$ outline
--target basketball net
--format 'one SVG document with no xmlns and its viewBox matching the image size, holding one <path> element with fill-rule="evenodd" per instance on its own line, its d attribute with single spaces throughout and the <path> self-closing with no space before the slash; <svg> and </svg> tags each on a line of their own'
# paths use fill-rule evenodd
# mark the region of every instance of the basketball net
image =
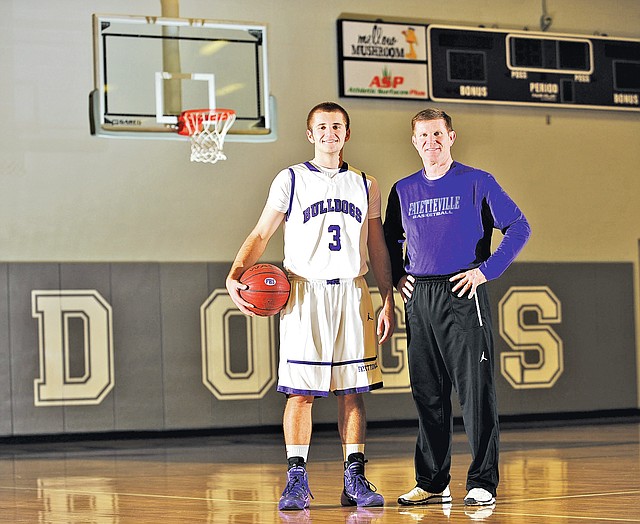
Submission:
<svg viewBox="0 0 640 524">
<path fill-rule="evenodd" d="M 178 133 L 182 135 L 188 135 L 191 143 L 191 152 L 190 161 L 197 162 L 215 163 L 219 160 L 226 160 L 227 158 L 223 151 L 224 138 L 236 119 L 235 111 L 227 109 L 203 109 L 201 110 L 190 110 L 182 112 L 178 120 Z"/>
</svg>

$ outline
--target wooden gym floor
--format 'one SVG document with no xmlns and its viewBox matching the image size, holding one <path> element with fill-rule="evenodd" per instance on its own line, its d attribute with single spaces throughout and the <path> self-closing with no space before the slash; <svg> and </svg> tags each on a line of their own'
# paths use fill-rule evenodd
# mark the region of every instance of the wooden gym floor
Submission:
<svg viewBox="0 0 640 524">
<path fill-rule="evenodd" d="M 395 499 L 414 485 L 412 458 L 415 428 L 369 429 L 367 448 L 367 475 L 387 500 L 384 508 L 344 508 L 339 505 L 342 477 L 341 450 L 336 431 L 325 430 L 314 433 L 308 470 L 314 499 L 308 511 L 278 512 L 277 503 L 286 477 L 281 434 L 268 434 L 66 442 L 0 443 L 0 523 L 126 524 L 169 523 L 360 523 L 457 523 L 478 520 L 495 523 L 640 523 L 640 422 L 625 420 L 618 423 L 595 423 L 531 429 L 502 429 L 501 480 L 496 508 L 471 509 L 463 505 L 465 475 L 469 460 L 465 435 L 457 430 L 455 436 L 451 490 L 454 500 L 451 505 L 407 508 L 398 506 Z"/>
</svg>

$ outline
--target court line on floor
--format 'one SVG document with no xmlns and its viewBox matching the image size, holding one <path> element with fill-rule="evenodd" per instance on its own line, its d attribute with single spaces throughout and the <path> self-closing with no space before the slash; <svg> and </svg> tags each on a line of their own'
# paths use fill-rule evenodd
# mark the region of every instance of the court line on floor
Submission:
<svg viewBox="0 0 640 524">
<path fill-rule="evenodd" d="M 96 495 L 105 495 L 126 497 L 153 498 L 173 500 L 192 500 L 218 502 L 225 502 L 237 504 L 276 504 L 273 500 L 266 501 L 258 500 L 245 500 L 222 498 L 215 498 L 187 496 L 141 493 L 115 492 L 98 491 L 71 489 L 53 488 L 46 487 L 46 491 L 71 494 Z M 0 490 L 37 491 L 42 491 L 44 488 L 17 487 L 15 486 L 8 487 L 4 486 L 0 486 Z"/>
<path fill-rule="evenodd" d="M 532 502 L 567 499 L 596 497 L 607 496 L 640 494 L 640 490 L 632 490 L 628 491 L 622 491 L 608 492 L 592 493 L 568 495 L 563 495 L 544 497 L 513 499 L 498 499 L 498 503 L 502 505 L 509 504 L 513 504 L 527 502 Z"/>
<path fill-rule="evenodd" d="M 495 514 L 512 516 L 563 519 L 575 520 L 579 519 L 586 520 L 620 522 L 640 522 L 640 519 L 599 516 L 557 514 L 553 515 L 538 513 L 528 513 L 513 511 L 503 511 L 502 507 L 506 505 L 554 500 L 571 499 L 602 496 L 629 495 L 640 494 L 640 490 L 633 490 L 629 491 L 595 493 L 589 494 L 569 495 L 553 497 L 543 497 L 531 499 L 499 500 Z M 275 500 L 245 500 L 222 498 L 200 497 L 159 494 L 119 492 L 112 492 L 54 488 L 46 488 L 47 491 L 59 493 L 94 495 L 103 496 L 107 495 L 125 497 L 150 498 L 172 500 L 192 500 L 223 503 L 244 504 L 262 504 L 271 506 L 275 504 Z M 38 491 L 42 488 L 8 486 L 0 486 L 0 490 L 19 491 Z M 340 506 L 329 504 L 313 504 L 313 509 L 339 508 Z M 389 505 L 381 508 L 389 510 L 403 508 L 402 506 Z M 458 509 L 455 504 L 453 508 L 454 513 L 462 512 L 463 508 Z M 427 509 L 417 505 L 415 509 Z"/>
<path fill-rule="evenodd" d="M 557 522 L 562 519 L 569 520 L 611 522 L 621 522 L 636 523 L 640 522 L 640 518 L 619 517 L 598 515 L 597 516 L 589 515 L 553 514 L 526 512 L 504 510 L 499 502 L 488 514 L 476 517 L 477 519 L 486 520 L 496 519 L 502 516 L 529 518 L 540 518 L 549 521 Z M 490 508 L 486 506 L 465 506 L 461 504 L 455 504 L 451 507 L 444 511 L 444 515 L 448 517 L 452 515 L 465 515 L 473 519 L 473 513 L 480 515 Z M 398 513 L 402 515 L 408 515 L 412 513 L 419 515 L 426 515 L 431 512 L 436 513 L 441 513 L 437 511 L 438 505 L 434 504 L 432 505 L 402 506 L 398 506 Z M 392 507 L 385 506 L 386 510 Z"/>
<path fill-rule="evenodd" d="M 489 519 L 495 516 L 499 516 L 501 515 L 515 517 L 521 517 L 553 519 L 556 521 L 560 519 L 575 520 L 585 521 L 590 520 L 601 522 L 626 522 L 635 523 L 640 522 L 640 518 L 608 517 L 600 515 L 596 516 L 582 515 L 578 515 L 556 514 L 528 513 L 496 511 L 493 515 L 486 518 Z"/>
</svg>

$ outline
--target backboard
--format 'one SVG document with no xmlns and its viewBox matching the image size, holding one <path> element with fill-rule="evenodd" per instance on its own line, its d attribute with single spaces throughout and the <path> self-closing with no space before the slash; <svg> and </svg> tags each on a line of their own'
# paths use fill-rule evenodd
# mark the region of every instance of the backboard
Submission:
<svg viewBox="0 0 640 524">
<path fill-rule="evenodd" d="M 134 16 L 97 15 L 93 16 L 94 56 L 94 89 L 90 96 L 90 115 L 91 133 L 95 135 L 134 138 L 153 138 L 186 139 L 176 133 L 178 117 L 184 110 L 226 108 L 236 111 L 237 118 L 227 137 L 228 141 L 265 142 L 275 140 L 275 103 L 269 92 L 266 26 L 260 24 L 193 19 Z"/>
</svg>

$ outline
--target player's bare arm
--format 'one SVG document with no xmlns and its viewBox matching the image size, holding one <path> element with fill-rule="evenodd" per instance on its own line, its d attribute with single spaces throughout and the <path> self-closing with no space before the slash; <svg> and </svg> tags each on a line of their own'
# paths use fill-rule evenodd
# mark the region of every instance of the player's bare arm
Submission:
<svg viewBox="0 0 640 524">
<path fill-rule="evenodd" d="M 240 295 L 239 291 L 248 287 L 238 281 L 244 271 L 256 263 L 264 252 L 270 239 L 284 219 L 285 214 L 266 206 L 263 211 L 256 225 L 244 242 L 239 250 L 226 279 L 226 287 L 232 300 L 236 305 L 240 311 L 249 316 L 256 316 L 251 309 L 253 305 L 244 300 Z"/>
<path fill-rule="evenodd" d="M 392 336 L 395 326 L 395 308 L 390 260 L 385 241 L 381 219 L 377 218 L 368 220 L 368 233 L 367 244 L 370 261 L 383 303 L 382 309 L 378 317 L 377 332 L 380 344 L 385 342 Z"/>
</svg>

